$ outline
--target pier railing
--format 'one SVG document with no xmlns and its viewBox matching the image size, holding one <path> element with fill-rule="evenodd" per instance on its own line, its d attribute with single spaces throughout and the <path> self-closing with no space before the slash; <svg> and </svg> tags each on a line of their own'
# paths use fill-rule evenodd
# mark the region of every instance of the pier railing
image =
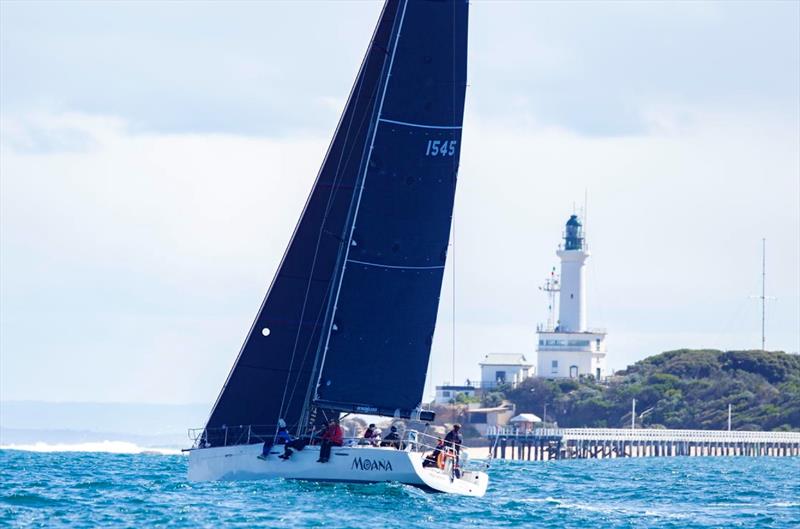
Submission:
<svg viewBox="0 0 800 529">
<path fill-rule="evenodd" d="M 492 427 L 487 432 L 487 436 L 493 443 L 493 457 L 505 458 L 509 448 L 511 459 L 542 460 L 584 458 L 686 456 L 800 456 L 800 432 L 779 432 L 719 430 L 640 429 L 610 428 L 545 428 L 523 429 L 511 427 Z"/>
<path fill-rule="evenodd" d="M 565 440 L 603 440 L 682 441 L 709 442 L 779 442 L 800 443 L 800 432 L 780 432 L 721 430 L 646 429 L 612 428 L 548 428 L 522 429 L 510 427 L 490 427 L 487 432 L 487 437 L 493 438 L 498 436 L 507 437 L 560 437 Z"/>
</svg>

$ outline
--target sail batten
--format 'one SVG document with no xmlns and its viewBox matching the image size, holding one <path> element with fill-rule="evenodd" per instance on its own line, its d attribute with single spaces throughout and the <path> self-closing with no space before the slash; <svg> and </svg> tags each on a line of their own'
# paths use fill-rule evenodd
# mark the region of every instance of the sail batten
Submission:
<svg viewBox="0 0 800 529">
<path fill-rule="evenodd" d="M 381 122 L 411 127 L 433 129 L 456 130 L 461 130 L 463 126 L 459 125 L 438 125 L 415 123 L 410 122 L 384 118 L 380 118 Z"/>
</svg>

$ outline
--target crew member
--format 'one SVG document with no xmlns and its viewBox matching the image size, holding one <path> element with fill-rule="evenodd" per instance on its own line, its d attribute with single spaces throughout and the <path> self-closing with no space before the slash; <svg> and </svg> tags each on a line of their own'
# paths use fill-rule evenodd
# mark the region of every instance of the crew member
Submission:
<svg viewBox="0 0 800 529">
<path fill-rule="evenodd" d="M 396 426 L 392 425 L 390 429 L 390 433 L 385 436 L 379 446 L 386 447 L 394 447 L 399 449 L 401 439 Z"/>
<path fill-rule="evenodd" d="M 293 441 L 292 436 L 288 433 L 285 421 L 283 419 L 279 419 L 278 424 L 278 430 L 276 434 L 273 438 L 265 440 L 261 454 L 257 457 L 262 460 L 266 459 L 274 445 L 287 445 Z"/>
<path fill-rule="evenodd" d="M 376 435 L 376 424 L 369 424 L 368 428 L 365 431 L 362 438 L 363 440 L 361 444 L 368 444 L 372 443 Z"/>
<path fill-rule="evenodd" d="M 438 437 L 437 444 L 432 453 L 428 454 L 423 461 L 423 467 L 436 467 L 441 453 L 444 448 L 444 440 Z"/>
<path fill-rule="evenodd" d="M 320 449 L 320 456 L 317 462 L 322 463 L 328 462 L 332 446 L 343 446 L 343 431 L 337 419 L 333 419 L 329 423 L 328 427 L 322 437 L 322 441 Z"/>
<path fill-rule="evenodd" d="M 461 425 L 457 423 L 453 425 L 453 426 L 451 431 L 446 435 L 445 440 L 446 445 L 450 448 L 455 449 L 456 455 L 460 454 L 460 451 L 463 440 L 462 436 L 460 432 Z"/>
</svg>

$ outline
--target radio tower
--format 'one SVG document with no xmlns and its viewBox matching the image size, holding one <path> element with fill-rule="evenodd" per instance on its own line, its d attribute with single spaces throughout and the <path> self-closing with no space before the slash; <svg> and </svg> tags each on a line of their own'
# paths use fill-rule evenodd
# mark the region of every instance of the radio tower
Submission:
<svg viewBox="0 0 800 529">
<path fill-rule="evenodd" d="M 553 331 L 556 324 L 555 316 L 556 312 L 556 307 L 557 293 L 560 292 L 560 280 L 559 276 L 556 272 L 556 267 L 553 267 L 548 278 L 545 280 L 544 285 L 540 286 L 539 290 L 547 293 L 549 302 L 548 309 L 548 318 L 546 331 Z"/>
<path fill-rule="evenodd" d="M 751 298 L 757 299 L 761 301 L 761 350 L 766 352 L 765 343 L 765 325 L 766 303 L 767 300 L 773 300 L 777 298 L 766 296 L 765 289 L 766 267 L 766 239 L 762 237 L 762 287 L 760 296 L 752 296 Z"/>
</svg>

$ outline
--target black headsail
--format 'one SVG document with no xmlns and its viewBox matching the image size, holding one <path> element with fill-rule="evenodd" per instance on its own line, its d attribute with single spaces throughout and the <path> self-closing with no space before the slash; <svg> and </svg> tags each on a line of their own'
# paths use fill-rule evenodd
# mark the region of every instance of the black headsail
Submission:
<svg viewBox="0 0 800 529">
<path fill-rule="evenodd" d="M 321 342 L 329 330 L 325 323 L 341 274 L 341 265 L 349 236 L 358 180 L 362 177 L 389 62 L 388 49 L 394 37 L 401 2 L 391 0 L 385 5 L 333 139 L 286 252 L 244 344 L 215 404 L 206 426 L 207 443 L 214 444 L 245 442 L 254 429 L 257 435 L 271 434 L 278 419 L 282 417 L 292 426 L 298 423 L 305 407 L 308 389 Z"/>
<path fill-rule="evenodd" d="M 466 77 L 467 1 L 408 1 L 399 5 L 398 29 L 389 52 L 389 77 L 378 102 L 377 124 L 368 149 L 367 165 L 356 194 L 355 213 L 346 253 L 342 280 L 336 295 L 329 336 L 323 347 L 323 361 L 314 403 L 321 408 L 409 417 L 420 404 L 430 353 L 449 239 L 460 150 Z"/>
<path fill-rule="evenodd" d="M 284 258 L 245 343 L 215 405 L 206 428 L 206 440 L 213 445 L 253 441 L 272 432 L 279 416 L 298 428 L 305 425 L 311 405 L 336 411 L 357 411 L 406 416 L 421 403 L 447 250 L 460 148 L 466 73 L 467 0 L 387 0 L 335 135 Z"/>
</svg>

